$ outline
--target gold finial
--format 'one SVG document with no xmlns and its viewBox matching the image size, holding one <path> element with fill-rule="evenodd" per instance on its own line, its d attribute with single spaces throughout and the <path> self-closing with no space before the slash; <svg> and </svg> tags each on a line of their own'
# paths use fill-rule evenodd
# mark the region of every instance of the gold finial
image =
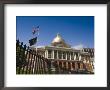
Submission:
<svg viewBox="0 0 110 90">
<path fill-rule="evenodd" d="M 57 32 L 57 36 L 60 36 L 59 32 L 58 34 Z"/>
</svg>

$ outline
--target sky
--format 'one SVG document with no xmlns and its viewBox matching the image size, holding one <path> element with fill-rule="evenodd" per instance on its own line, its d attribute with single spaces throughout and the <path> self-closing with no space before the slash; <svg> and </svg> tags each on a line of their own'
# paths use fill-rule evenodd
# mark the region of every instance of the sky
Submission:
<svg viewBox="0 0 110 90">
<path fill-rule="evenodd" d="M 70 45 L 73 47 L 81 46 L 90 48 L 94 48 L 94 16 L 16 16 L 16 39 L 18 39 L 25 44 L 29 45 L 29 43 L 28 43 L 30 39 L 37 36 L 38 38 L 38 43 L 37 41 L 36 46 L 47 46 L 51 44 L 52 41 L 56 36 L 58 32 L 64 40 Z M 33 26 L 39 26 L 39 35 L 36 33 L 34 36 L 32 33 Z"/>
</svg>

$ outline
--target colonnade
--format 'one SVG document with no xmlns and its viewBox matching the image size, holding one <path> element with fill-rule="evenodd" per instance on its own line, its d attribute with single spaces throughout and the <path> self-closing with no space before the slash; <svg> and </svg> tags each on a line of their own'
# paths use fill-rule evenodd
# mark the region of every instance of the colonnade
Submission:
<svg viewBox="0 0 110 90">
<path fill-rule="evenodd" d="M 55 59 L 68 60 L 81 60 L 81 56 L 79 52 L 66 51 L 54 50 L 45 50 L 45 58 L 51 59 Z"/>
</svg>

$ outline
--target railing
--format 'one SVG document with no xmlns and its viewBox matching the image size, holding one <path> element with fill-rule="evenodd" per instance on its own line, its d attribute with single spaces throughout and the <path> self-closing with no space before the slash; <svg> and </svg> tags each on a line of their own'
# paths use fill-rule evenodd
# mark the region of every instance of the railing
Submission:
<svg viewBox="0 0 110 90">
<path fill-rule="evenodd" d="M 20 43 L 18 39 L 16 42 L 16 73 L 19 74 L 46 74 L 51 73 L 51 61 L 49 61 L 49 60 L 45 58 L 40 55 L 39 56 L 37 52 L 35 51 L 37 50 L 32 50 L 28 47 L 25 45 L 22 44 L 24 43 Z"/>
</svg>

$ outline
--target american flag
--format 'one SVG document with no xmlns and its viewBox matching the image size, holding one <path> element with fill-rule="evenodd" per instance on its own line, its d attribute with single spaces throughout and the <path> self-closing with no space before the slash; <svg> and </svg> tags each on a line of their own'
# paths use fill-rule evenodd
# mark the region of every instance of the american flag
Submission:
<svg viewBox="0 0 110 90">
<path fill-rule="evenodd" d="M 38 33 L 39 29 L 39 26 L 35 27 L 33 25 L 32 33 L 33 35 L 37 32 L 39 36 L 39 31 Z"/>
</svg>

